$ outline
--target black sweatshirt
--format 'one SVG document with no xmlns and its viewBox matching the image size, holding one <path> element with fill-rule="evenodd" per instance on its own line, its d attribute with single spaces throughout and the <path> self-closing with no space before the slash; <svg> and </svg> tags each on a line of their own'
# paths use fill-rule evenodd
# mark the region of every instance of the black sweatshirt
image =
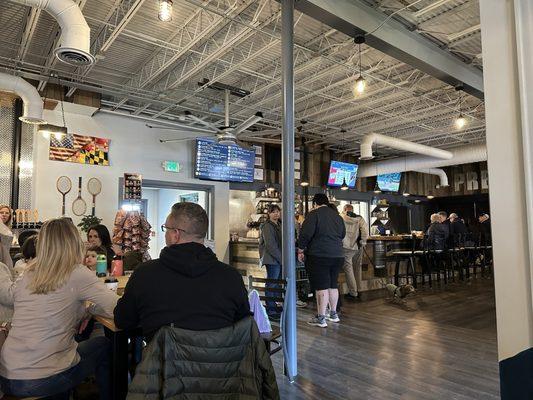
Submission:
<svg viewBox="0 0 533 400">
<path fill-rule="evenodd" d="M 328 206 L 324 206 L 313 210 L 308 213 L 300 231 L 298 242 L 298 248 L 303 249 L 307 255 L 329 258 L 343 258 L 343 241 L 346 231 L 343 219 L 337 212 Z"/>
<path fill-rule="evenodd" d="M 250 310 L 247 293 L 241 276 L 235 269 L 219 261 L 211 250 L 198 243 L 187 243 L 165 247 L 161 252 L 160 258 L 141 264 L 132 275 L 127 283 L 123 297 L 119 300 L 114 311 L 114 320 L 117 327 L 123 329 L 141 327 L 144 335 L 150 338 L 161 326 L 173 323 L 176 327 L 192 330 L 212 330 L 232 325 L 237 321 L 250 314 Z"/>
</svg>

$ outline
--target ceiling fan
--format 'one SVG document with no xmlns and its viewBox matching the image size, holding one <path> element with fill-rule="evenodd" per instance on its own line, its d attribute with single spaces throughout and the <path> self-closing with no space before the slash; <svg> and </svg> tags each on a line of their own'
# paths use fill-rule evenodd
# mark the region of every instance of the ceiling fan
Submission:
<svg viewBox="0 0 533 400">
<path fill-rule="evenodd" d="M 172 139 L 160 139 L 161 143 L 177 142 L 184 141 L 193 140 L 199 137 L 203 137 L 207 135 L 215 137 L 216 143 L 227 146 L 236 145 L 246 148 L 251 147 L 239 140 L 239 135 L 244 131 L 263 119 L 262 113 L 258 112 L 236 126 L 230 126 L 229 107 L 229 102 L 230 90 L 225 89 L 225 122 L 223 127 L 218 127 L 212 123 L 204 120 L 194 115 L 188 111 L 185 112 L 185 119 L 203 126 L 213 132 L 207 133 L 202 132 L 191 137 Z M 183 131 L 183 129 L 149 125 L 147 123 L 146 127 L 178 131 Z"/>
</svg>

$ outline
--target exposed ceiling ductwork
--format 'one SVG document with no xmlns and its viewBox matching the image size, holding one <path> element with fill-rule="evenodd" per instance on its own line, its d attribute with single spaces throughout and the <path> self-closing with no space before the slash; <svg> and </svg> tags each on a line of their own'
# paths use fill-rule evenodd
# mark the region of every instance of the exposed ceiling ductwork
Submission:
<svg viewBox="0 0 533 400">
<path fill-rule="evenodd" d="M 58 46 L 53 52 L 59 60 L 65 63 L 77 66 L 82 65 L 90 65 L 94 63 L 95 59 L 90 53 L 90 29 L 78 5 L 73 0 L 11 0 L 17 3 L 45 10 L 55 18 L 61 27 L 61 37 Z"/>
<path fill-rule="evenodd" d="M 374 176 L 381 174 L 410 171 L 418 171 L 425 172 L 429 169 L 469 163 L 487 161 L 487 151 L 486 144 L 478 144 L 459 147 L 449 151 L 453 154 L 451 159 L 438 159 L 433 157 L 420 155 L 397 158 L 382 161 L 363 163 L 361 164 L 358 171 L 358 177 L 365 177 Z"/>
<path fill-rule="evenodd" d="M 449 151 L 435 148 L 411 142 L 405 140 L 374 133 L 372 133 L 364 136 L 360 146 L 360 160 L 369 160 L 373 158 L 372 145 L 380 145 L 399 150 L 421 154 L 441 159 L 451 159 L 454 155 Z"/>
<path fill-rule="evenodd" d="M 36 88 L 20 77 L 9 75 L 4 73 L 0 73 L 0 91 L 12 92 L 19 96 L 23 101 L 23 115 L 19 119 L 25 123 L 34 124 L 41 124 L 45 123 L 43 116 L 43 102 Z"/>
<path fill-rule="evenodd" d="M 442 187 L 448 187 L 449 185 L 448 177 L 446 173 L 443 169 L 435 168 L 430 168 L 426 169 L 414 170 L 414 172 L 424 173 L 427 174 L 434 175 L 438 176 L 440 181 L 439 186 Z"/>
</svg>

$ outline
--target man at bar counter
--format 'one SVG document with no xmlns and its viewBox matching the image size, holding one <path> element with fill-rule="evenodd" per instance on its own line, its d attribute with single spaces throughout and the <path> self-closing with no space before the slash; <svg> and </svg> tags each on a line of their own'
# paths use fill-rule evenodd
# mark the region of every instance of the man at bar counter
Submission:
<svg viewBox="0 0 533 400">
<path fill-rule="evenodd" d="M 132 275 L 128 282 L 123 296 L 119 301 L 114 311 L 114 319 L 117 327 L 123 329 L 141 327 L 144 335 L 150 340 L 160 327 L 172 324 L 179 328 L 196 331 L 217 329 L 230 326 L 250 314 L 250 309 L 247 294 L 242 278 L 235 269 L 219 261 L 214 253 L 203 244 L 208 228 L 208 218 L 204 209 L 196 203 L 175 203 L 162 228 L 165 233 L 166 247 L 161 251 L 160 258 L 141 264 Z"/>
</svg>

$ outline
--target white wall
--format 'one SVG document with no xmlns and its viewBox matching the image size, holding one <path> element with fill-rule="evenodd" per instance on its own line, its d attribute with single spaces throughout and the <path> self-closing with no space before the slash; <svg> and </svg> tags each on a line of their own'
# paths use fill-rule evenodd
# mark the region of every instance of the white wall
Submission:
<svg viewBox="0 0 533 400">
<path fill-rule="evenodd" d="M 82 175 L 83 181 L 82 197 L 87 201 L 88 213 L 91 201 L 86 186 L 89 178 L 96 177 L 101 180 L 103 185 L 102 192 L 96 199 L 96 214 L 103 219 L 103 223 L 111 229 L 118 206 L 118 189 L 119 179 L 126 172 L 139 172 L 146 179 L 192 184 L 197 183 L 214 185 L 215 229 L 216 252 L 219 259 L 227 261 L 229 257 L 228 251 L 229 231 L 228 224 L 229 202 L 229 184 L 224 182 L 210 182 L 200 181 L 193 178 L 194 142 L 159 143 L 160 137 L 180 137 L 170 132 L 146 128 L 144 122 L 123 117 L 101 113 L 91 116 L 93 109 L 65 102 L 66 120 L 70 132 L 111 139 L 109 154 L 110 166 L 104 167 L 52 161 L 48 160 L 48 141 L 40 135 L 36 135 L 34 169 L 33 204 L 39 211 L 43 220 L 61 215 L 61 196 L 55 188 L 57 178 L 62 175 L 68 176 L 73 181 L 73 189 L 67 196 L 67 214 L 77 223 L 80 219 L 72 215 L 71 206 L 77 195 L 77 178 Z M 163 171 L 160 163 L 165 160 L 178 160 L 183 167 L 181 172 L 177 174 Z M 60 123 L 61 119 L 60 106 L 53 111 L 45 111 L 44 117 L 51 123 Z"/>
</svg>

